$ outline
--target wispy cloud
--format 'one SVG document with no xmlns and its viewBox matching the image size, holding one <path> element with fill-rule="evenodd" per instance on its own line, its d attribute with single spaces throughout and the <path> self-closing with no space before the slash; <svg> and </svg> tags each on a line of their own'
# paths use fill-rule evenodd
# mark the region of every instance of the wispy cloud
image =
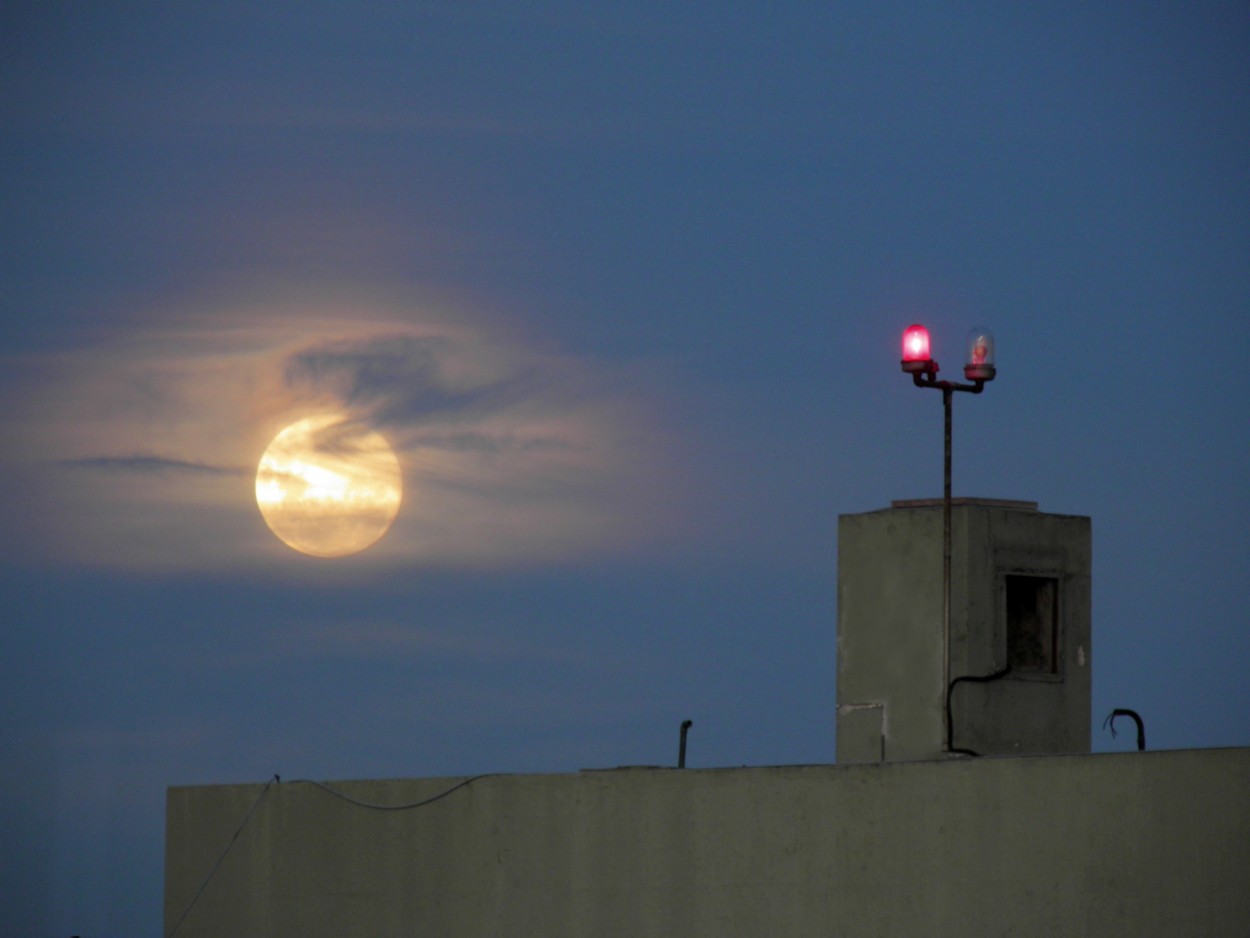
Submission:
<svg viewBox="0 0 1250 938">
<path fill-rule="evenodd" d="M 375 423 L 405 426 L 430 418 L 462 418 L 493 412 L 533 397 L 541 389 L 535 375 L 518 360 L 489 362 L 488 358 L 497 357 L 480 344 L 473 345 L 444 336 L 412 336 L 395 333 L 354 340 L 335 340 L 292 353 L 286 361 L 285 375 L 288 386 L 296 391 L 309 390 L 316 394 L 331 394 L 345 405 L 368 414 Z"/>
<path fill-rule="evenodd" d="M 269 561 L 294 567 L 307 562 L 276 541 L 263 524 L 254 502 L 252 475 L 260 455 L 277 432 L 299 419 L 328 412 L 382 433 L 398 453 L 404 472 L 404 502 L 393 530 L 367 553 L 368 563 L 497 566 L 553 561 L 642 542 L 673 524 L 663 434 L 652 382 L 639 380 L 637 366 L 591 361 L 535 347 L 485 323 L 480 315 L 433 315 L 418 303 L 375 304 L 362 297 L 329 300 L 224 304 L 165 310 L 90 347 L 15 363 L 17 398 L 3 429 L 7 442 L 0 470 L 22 497 L 23 556 L 37 543 L 47 558 L 106 565 L 201 569 Z"/>
<path fill-rule="evenodd" d="M 63 467 L 112 472 L 153 473 L 183 473 L 217 475 L 242 475 L 252 471 L 241 467 L 226 467 L 151 456 L 136 455 L 125 457 L 93 457 L 65 460 L 60 463 Z"/>
</svg>

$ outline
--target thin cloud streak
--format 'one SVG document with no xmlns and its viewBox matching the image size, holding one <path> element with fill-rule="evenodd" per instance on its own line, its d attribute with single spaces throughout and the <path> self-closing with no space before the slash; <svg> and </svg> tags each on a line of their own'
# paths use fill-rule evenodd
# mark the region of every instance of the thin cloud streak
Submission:
<svg viewBox="0 0 1250 938">
<path fill-rule="evenodd" d="M 59 462 L 62 467 L 113 472 L 156 473 L 185 473 L 215 475 L 241 475 L 251 472 L 248 468 L 219 466 L 151 456 L 137 455 L 126 457 L 90 457 Z"/>
</svg>

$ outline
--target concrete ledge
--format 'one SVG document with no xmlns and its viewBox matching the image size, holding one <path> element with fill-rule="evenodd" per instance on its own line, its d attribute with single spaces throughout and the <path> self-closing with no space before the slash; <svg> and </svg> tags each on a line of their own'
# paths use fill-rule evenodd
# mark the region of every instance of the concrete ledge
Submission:
<svg viewBox="0 0 1250 938">
<path fill-rule="evenodd" d="M 860 765 L 621 771 L 483 777 L 413 811 L 360 808 L 310 784 L 273 784 L 260 802 L 263 784 L 177 788 L 168 791 L 166 932 L 204 888 L 178 932 L 179 936 L 555 935 L 582 936 L 936 935 L 1241 935 L 1250 916 L 1250 748 Z M 429 799 L 463 779 L 332 782 L 334 788 L 361 802 L 397 805 Z M 253 807 L 255 812 L 205 887 L 205 879 Z"/>
</svg>

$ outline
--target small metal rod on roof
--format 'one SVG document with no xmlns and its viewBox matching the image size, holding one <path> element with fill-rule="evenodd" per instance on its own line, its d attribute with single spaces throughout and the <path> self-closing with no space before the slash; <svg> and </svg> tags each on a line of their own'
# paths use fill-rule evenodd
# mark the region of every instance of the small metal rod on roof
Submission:
<svg viewBox="0 0 1250 938">
<path fill-rule="evenodd" d="M 686 757 L 687 735 L 689 729 L 692 725 L 692 721 L 688 719 L 682 722 L 680 728 L 680 738 L 677 768 L 685 768 Z"/>
</svg>

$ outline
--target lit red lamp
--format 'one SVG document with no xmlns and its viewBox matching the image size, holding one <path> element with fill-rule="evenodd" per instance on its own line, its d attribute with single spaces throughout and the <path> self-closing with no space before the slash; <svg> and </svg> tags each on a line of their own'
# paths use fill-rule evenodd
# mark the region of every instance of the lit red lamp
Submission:
<svg viewBox="0 0 1250 938">
<path fill-rule="evenodd" d="M 923 325 L 913 324 L 907 328 L 903 334 L 902 343 L 902 371 L 909 373 L 923 373 L 934 369 L 930 349 L 930 336 L 928 331 Z"/>
</svg>

